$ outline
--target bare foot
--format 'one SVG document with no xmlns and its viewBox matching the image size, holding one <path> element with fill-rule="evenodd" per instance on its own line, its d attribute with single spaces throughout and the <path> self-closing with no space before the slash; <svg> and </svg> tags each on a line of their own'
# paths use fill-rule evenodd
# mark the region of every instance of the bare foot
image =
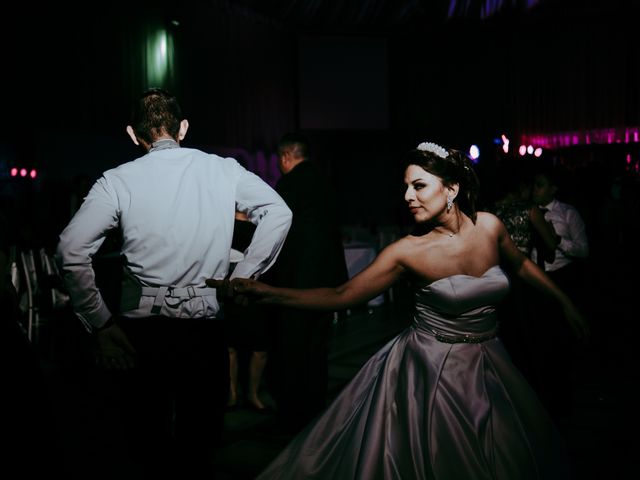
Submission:
<svg viewBox="0 0 640 480">
<path fill-rule="evenodd" d="M 237 395 L 233 394 L 230 394 L 229 397 L 227 404 L 226 403 L 227 408 L 231 408 L 236 406 L 237 404 Z"/>
<path fill-rule="evenodd" d="M 257 395 L 252 395 L 247 398 L 248 401 L 254 409 L 259 410 L 263 410 L 267 408 L 266 406 L 260 399 Z"/>
</svg>

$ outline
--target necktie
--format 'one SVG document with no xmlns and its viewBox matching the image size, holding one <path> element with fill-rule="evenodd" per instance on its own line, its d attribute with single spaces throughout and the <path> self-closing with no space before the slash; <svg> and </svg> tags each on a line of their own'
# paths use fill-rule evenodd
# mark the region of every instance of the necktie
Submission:
<svg viewBox="0 0 640 480">
<path fill-rule="evenodd" d="M 545 262 L 544 260 L 547 252 L 538 234 L 536 232 L 535 236 L 535 240 L 537 256 L 536 263 L 544 272 L 545 268 Z M 543 218 L 548 209 L 546 208 L 540 207 L 540 211 L 542 212 Z"/>
</svg>

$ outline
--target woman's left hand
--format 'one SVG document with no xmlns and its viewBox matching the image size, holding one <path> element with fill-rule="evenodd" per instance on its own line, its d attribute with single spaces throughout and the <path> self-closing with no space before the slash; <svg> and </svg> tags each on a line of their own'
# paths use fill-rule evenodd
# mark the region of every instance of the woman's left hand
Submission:
<svg viewBox="0 0 640 480">
<path fill-rule="evenodd" d="M 590 326 L 586 319 L 578 309 L 572 304 L 568 304 L 564 306 L 564 314 L 576 336 L 578 338 L 586 342 L 590 338 L 591 332 Z"/>
</svg>

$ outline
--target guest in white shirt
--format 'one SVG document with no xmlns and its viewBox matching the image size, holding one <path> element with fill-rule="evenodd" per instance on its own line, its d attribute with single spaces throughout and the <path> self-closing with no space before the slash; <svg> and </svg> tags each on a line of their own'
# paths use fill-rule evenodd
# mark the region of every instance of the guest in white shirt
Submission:
<svg viewBox="0 0 640 480">
<path fill-rule="evenodd" d="M 145 155 L 107 171 L 95 182 L 81 206 L 61 235 L 56 253 L 75 312 L 95 340 L 96 377 L 115 379 L 111 395 L 122 401 L 120 413 L 124 430 L 113 446 L 105 439 L 101 455 L 111 466 L 116 459 L 128 454 L 130 473 L 139 470 L 142 476 L 175 472 L 188 479 L 209 473 L 211 452 L 221 436 L 229 382 L 228 354 L 217 314 L 221 310 L 215 289 L 205 287 L 205 278 L 223 279 L 228 275 L 235 211 L 244 212 L 256 228 L 253 239 L 231 276 L 258 277 L 276 261 L 293 218 L 291 212 L 275 190 L 232 158 L 224 158 L 180 145 L 189 126 L 175 97 L 160 88 L 146 91 L 134 105 L 131 123 L 126 129 L 133 142 L 144 149 Z M 120 312 L 111 312 L 96 284 L 92 258 L 112 229 L 121 229 L 124 276 Z M 123 472 L 114 467 L 113 476 L 120 478 Z M 105 376 L 105 370 L 117 371 Z"/>
<path fill-rule="evenodd" d="M 569 415 L 575 351 L 577 346 L 569 331 L 562 324 L 563 312 L 554 305 L 541 296 L 535 295 L 531 328 L 532 336 L 530 349 L 536 358 L 533 362 L 536 375 L 531 381 L 552 415 L 560 423 Z M 580 305 L 580 299 L 585 297 L 585 260 L 589 253 L 588 241 L 585 223 L 576 207 L 555 198 L 560 190 L 561 171 L 555 168 L 541 168 L 534 177 L 532 199 L 542 210 L 546 219 L 552 226 L 560 241 L 554 253 L 552 262 L 544 262 L 543 269 L 574 301 Z M 532 259 L 537 262 L 538 252 L 534 249 Z"/>
<path fill-rule="evenodd" d="M 545 271 L 550 272 L 558 270 L 568 265 L 575 259 L 586 258 L 589 253 L 588 241 L 585 224 L 579 212 L 574 206 L 560 201 L 555 198 L 558 187 L 550 174 L 538 173 L 534 180 L 534 185 L 532 193 L 534 202 L 543 210 L 545 219 L 551 223 L 555 232 L 560 238 L 560 244 L 556 247 L 555 258 L 552 263 L 545 262 Z M 532 255 L 535 262 L 537 258 L 537 252 L 535 249 Z"/>
</svg>

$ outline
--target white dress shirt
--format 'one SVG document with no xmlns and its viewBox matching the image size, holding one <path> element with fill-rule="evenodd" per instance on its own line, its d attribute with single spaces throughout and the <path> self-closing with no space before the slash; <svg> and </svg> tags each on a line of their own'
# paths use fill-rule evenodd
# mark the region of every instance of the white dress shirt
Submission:
<svg viewBox="0 0 640 480">
<path fill-rule="evenodd" d="M 545 219 L 551 223 L 557 235 L 561 236 L 561 243 L 556 247 L 554 263 L 549 263 L 545 262 L 545 271 L 554 271 L 567 265 L 571 262 L 573 258 L 584 258 L 588 256 L 589 251 L 585 224 L 577 209 L 571 205 L 559 201 L 555 199 L 548 204 L 540 207 L 547 210 L 544 215 Z M 537 259 L 537 250 L 532 251 L 532 259 L 535 263 Z"/>
<path fill-rule="evenodd" d="M 112 316 L 95 282 L 92 258 L 103 242 L 107 231 L 120 225 L 123 237 L 122 252 L 125 257 L 125 266 L 144 287 L 204 288 L 206 278 L 224 279 L 228 274 L 235 210 L 246 212 L 251 222 L 257 225 L 252 242 L 235 268 L 231 277 L 256 277 L 266 271 L 276 260 L 291 224 L 292 213 L 280 196 L 266 183 L 231 158 L 224 158 L 195 149 L 181 148 L 175 141 L 170 140 L 154 143 L 163 147 L 151 149 L 146 155 L 108 171 L 94 184 L 80 208 L 60 236 L 57 255 L 76 313 L 88 329 L 101 326 Z M 172 317 L 215 317 L 220 308 L 215 294 L 163 302 L 159 314 Z M 128 317 L 142 317 L 152 315 L 153 296 L 143 296 L 137 308 L 121 313 Z"/>
</svg>

